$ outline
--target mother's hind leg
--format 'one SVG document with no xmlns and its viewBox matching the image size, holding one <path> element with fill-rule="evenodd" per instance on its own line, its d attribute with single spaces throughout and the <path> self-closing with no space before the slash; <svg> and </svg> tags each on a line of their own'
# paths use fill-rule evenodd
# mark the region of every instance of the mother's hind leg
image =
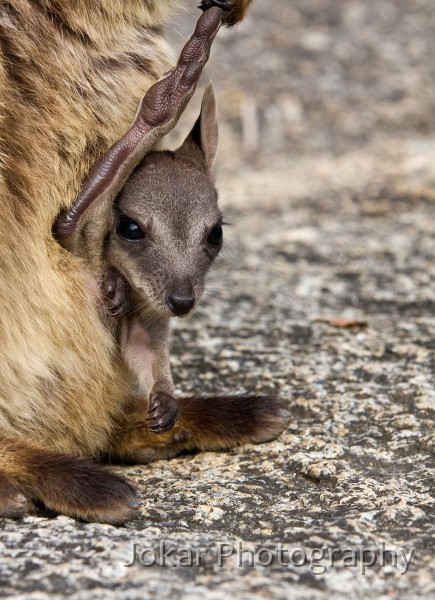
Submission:
<svg viewBox="0 0 435 600">
<path fill-rule="evenodd" d="M 171 431 L 158 434 L 152 433 L 148 430 L 146 405 L 140 397 L 131 401 L 118 428 L 118 434 L 111 447 L 110 454 L 116 459 L 129 462 L 144 463 L 163 458 L 170 458 L 185 450 L 226 450 L 244 443 L 260 443 L 269 441 L 277 437 L 287 425 L 290 415 L 284 404 L 283 400 L 274 396 L 246 395 L 248 396 L 220 396 L 212 397 L 180 398 L 180 417 Z"/>
<path fill-rule="evenodd" d="M 120 524 L 137 516 L 139 506 L 134 490 L 123 477 L 112 472 L 105 466 L 97 464 L 91 460 L 68 454 L 57 453 L 21 439 L 0 438 L 0 516 L 18 517 L 28 509 L 27 498 L 41 502 L 49 509 L 59 513 L 89 521 Z"/>
</svg>

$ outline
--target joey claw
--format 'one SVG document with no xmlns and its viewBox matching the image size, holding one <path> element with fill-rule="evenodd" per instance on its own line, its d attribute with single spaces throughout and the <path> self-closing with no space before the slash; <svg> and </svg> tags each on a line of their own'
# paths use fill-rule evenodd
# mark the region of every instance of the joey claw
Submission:
<svg viewBox="0 0 435 600">
<path fill-rule="evenodd" d="M 198 6 L 204 13 L 212 9 L 219 9 L 221 15 L 222 23 L 228 27 L 232 27 L 241 21 L 244 17 L 252 1 L 253 0 L 201 0 L 201 4 Z"/>
<path fill-rule="evenodd" d="M 202 0 L 202 4 L 198 7 L 204 11 L 205 11 L 215 6 L 226 12 L 230 11 L 232 6 L 233 0 Z"/>
<path fill-rule="evenodd" d="M 147 422 L 148 426 L 148 430 L 152 433 L 162 433 L 170 430 L 174 426 L 180 411 L 179 402 L 174 397 L 162 392 L 157 392 L 150 397 L 149 414 Z"/>
<path fill-rule="evenodd" d="M 130 298 L 131 290 L 130 286 L 121 273 L 114 268 L 110 267 L 104 271 L 101 285 L 102 287 L 103 301 L 109 315 L 114 316 L 118 316 L 126 314 L 130 309 L 131 305 Z"/>
<path fill-rule="evenodd" d="M 23 494 L 19 492 L 15 492 L 9 496 L 2 497 L 0 501 L 0 517 L 17 518 L 23 516 L 29 509 L 31 504 L 28 498 Z"/>
<path fill-rule="evenodd" d="M 174 433 L 172 440 L 173 443 L 184 443 L 192 439 L 193 435 L 192 431 L 185 429 L 180 429 Z"/>
</svg>

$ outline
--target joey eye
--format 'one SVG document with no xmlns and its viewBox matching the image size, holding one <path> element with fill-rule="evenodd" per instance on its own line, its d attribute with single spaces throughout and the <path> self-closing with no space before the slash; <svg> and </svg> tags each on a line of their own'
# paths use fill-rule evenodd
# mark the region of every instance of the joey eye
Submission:
<svg viewBox="0 0 435 600">
<path fill-rule="evenodd" d="M 119 217 L 117 225 L 117 232 L 119 236 L 129 241 L 133 241 L 142 240 L 145 236 L 144 232 L 137 223 L 133 220 L 126 216 L 123 215 Z"/>
<path fill-rule="evenodd" d="M 207 241 L 210 245 L 214 246 L 218 246 L 222 243 L 223 237 L 222 225 L 216 225 L 211 231 L 207 239 Z"/>
</svg>

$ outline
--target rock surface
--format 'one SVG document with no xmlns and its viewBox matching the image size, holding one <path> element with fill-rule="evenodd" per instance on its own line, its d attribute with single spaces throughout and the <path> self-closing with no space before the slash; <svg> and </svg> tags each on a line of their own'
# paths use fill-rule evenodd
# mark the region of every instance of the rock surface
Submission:
<svg viewBox="0 0 435 600">
<path fill-rule="evenodd" d="M 234 32 L 221 32 L 209 68 L 218 92 L 222 139 L 217 170 L 225 212 L 227 251 L 210 279 L 207 298 L 198 316 L 173 328 L 173 366 L 179 392 L 257 391 L 278 393 L 287 400 L 292 416 L 289 428 L 274 442 L 226 453 L 204 453 L 122 469 L 140 490 L 142 517 L 122 528 L 78 522 L 38 512 L 19 521 L 0 520 L 0 597 L 51 598 L 227 598 L 322 599 L 435 597 L 434 528 L 435 296 L 435 25 L 432 0 L 273 0 L 257 0 L 247 20 Z M 178 30 L 187 35 L 196 16 L 193 7 Z M 397 552 L 397 564 L 381 564 L 383 549 Z M 135 543 L 143 563 L 129 567 Z"/>
</svg>

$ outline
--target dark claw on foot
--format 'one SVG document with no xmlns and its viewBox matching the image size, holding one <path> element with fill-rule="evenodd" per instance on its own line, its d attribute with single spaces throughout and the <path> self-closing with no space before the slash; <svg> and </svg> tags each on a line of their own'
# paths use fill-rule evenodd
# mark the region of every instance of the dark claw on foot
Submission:
<svg viewBox="0 0 435 600">
<path fill-rule="evenodd" d="M 174 425 L 178 417 L 180 410 L 179 402 L 173 397 L 162 392 L 158 392 L 151 397 L 149 406 L 148 429 L 151 433 L 162 433 L 170 430 Z"/>
<path fill-rule="evenodd" d="M 222 10 L 227 12 L 231 10 L 232 2 L 234 0 L 202 0 L 202 1 L 201 5 L 197 8 L 199 8 L 204 11 L 205 11 L 215 6 L 216 7 L 220 8 Z"/>
<path fill-rule="evenodd" d="M 114 316 L 125 315 L 130 309 L 130 297 L 131 289 L 128 283 L 118 270 L 110 268 L 104 272 L 102 282 L 102 291 L 104 304 L 109 315 Z"/>
</svg>

